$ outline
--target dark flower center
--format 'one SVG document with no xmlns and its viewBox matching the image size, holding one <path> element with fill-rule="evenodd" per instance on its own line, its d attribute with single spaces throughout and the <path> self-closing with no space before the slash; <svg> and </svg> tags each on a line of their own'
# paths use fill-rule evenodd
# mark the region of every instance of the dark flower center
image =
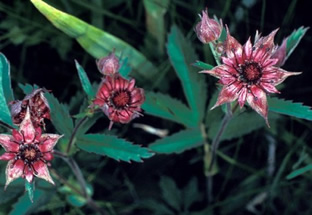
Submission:
<svg viewBox="0 0 312 215">
<path fill-rule="evenodd" d="M 122 91 L 114 93 L 111 99 L 111 101 L 115 108 L 119 109 L 123 109 L 124 108 L 129 104 L 131 100 L 131 96 L 130 92 L 126 91 Z"/>
<path fill-rule="evenodd" d="M 19 153 L 20 157 L 24 162 L 24 163 L 28 164 L 38 160 L 41 158 L 42 154 L 39 149 L 37 145 L 35 144 L 23 144 L 25 145 L 20 145 Z"/>
<path fill-rule="evenodd" d="M 245 64 L 241 65 L 239 69 L 240 75 L 241 80 L 248 83 L 249 84 L 256 84 L 261 77 L 262 76 L 262 72 L 261 68 L 258 63 L 254 62 L 245 62 Z"/>
</svg>

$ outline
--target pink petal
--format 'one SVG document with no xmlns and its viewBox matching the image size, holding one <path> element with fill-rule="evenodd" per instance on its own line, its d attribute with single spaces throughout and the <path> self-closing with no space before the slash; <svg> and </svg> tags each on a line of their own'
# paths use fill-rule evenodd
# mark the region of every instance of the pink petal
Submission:
<svg viewBox="0 0 312 215">
<path fill-rule="evenodd" d="M 93 105 L 96 105 L 101 107 L 101 105 L 102 107 L 105 102 L 104 100 L 100 98 L 97 98 L 93 100 Z"/>
<path fill-rule="evenodd" d="M 240 106 L 241 109 L 244 105 L 246 101 L 247 92 L 247 88 L 245 87 L 243 87 L 239 92 L 238 102 Z"/>
<path fill-rule="evenodd" d="M 265 67 L 270 67 L 274 65 L 278 62 L 278 59 L 272 58 L 270 59 L 268 59 L 263 62 L 262 65 L 263 69 Z"/>
<path fill-rule="evenodd" d="M 5 188 L 13 181 L 18 178 L 22 176 L 24 167 L 24 164 L 22 160 L 17 160 L 15 164 L 12 169 L 11 167 L 14 161 L 15 160 L 10 160 L 7 165 L 6 170 L 6 181 Z"/>
<path fill-rule="evenodd" d="M 129 83 L 128 90 L 131 91 L 134 89 L 135 83 L 135 79 L 131 79 Z"/>
<path fill-rule="evenodd" d="M 257 42 L 255 43 L 255 47 L 257 48 L 261 48 L 261 49 L 269 51 L 267 50 L 270 50 L 271 52 L 274 45 L 274 38 L 276 34 L 279 29 L 276 29 L 274 30 L 267 36 L 259 38 Z"/>
<path fill-rule="evenodd" d="M 30 183 L 32 183 L 34 176 L 33 170 L 28 168 L 27 166 L 25 169 L 25 175 L 24 176 L 26 180 Z"/>
<path fill-rule="evenodd" d="M 45 153 L 44 152 L 43 156 L 46 161 L 51 161 L 53 158 L 53 154 L 49 152 Z"/>
<path fill-rule="evenodd" d="M 302 73 L 300 72 L 289 72 L 284 70 L 280 68 L 274 67 L 270 67 L 269 69 L 265 69 L 263 72 L 261 80 L 262 82 L 266 82 L 271 83 L 275 86 L 281 83 L 288 77 L 294 75 L 298 75 Z"/>
<path fill-rule="evenodd" d="M 238 92 L 242 86 L 242 84 L 238 82 L 237 82 L 227 86 L 224 86 L 219 94 L 218 99 L 216 103 L 211 109 L 211 110 L 218 106 L 222 105 L 222 104 L 231 102 L 235 101 L 238 97 Z"/>
<path fill-rule="evenodd" d="M 0 156 L 0 160 L 13 160 L 15 158 L 15 154 L 13 153 L 4 153 L 4 154 Z"/>
<path fill-rule="evenodd" d="M 243 49 L 241 44 L 233 37 L 230 34 L 228 27 L 226 25 L 227 37 L 225 41 L 225 48 L 226 54 L 228 58 L 235 58 L 233 57 L 240 58 L 242 55 L 242 51 Z"/>
<path fill-rule="evenodd" d="M 26 144 L 27 143 L 32 143 L 35 138 L 35 130 L 30 118 L 30 115 L 29 110 L 27 107 L 26 115 L 20 126 L 20 134 L 21 132 L 24 136 Z"/>
<path fill-rule="evenodd" d="M 18 142 L 23 141 L 23 137 L 17 130 L 13 129 L 12 132 L 12 134 L 14 138 L 14 140 Z"/>
<path fill-rule="evenodd" d="M 260 85 L 262 88 L 263 89 L 268 93 L 280 93 L 272 84 L 268 83 L 261 82 Z"/>
<path fill-rule="evenodd" d="M 264 118 L 269 128 L 268 117 L 267 119 L 268 112 L 268 108 L 266 94 L 263 90 L 258 87 L 254 85 L 252 87 L 251 85 L 250 91 L 247 95 L 247 101 L 251 107 L 252 108 L 259 114 Z"/>
<path fill-rule="evenodd" d="M 252 53 L 252 45 L 250 39 L 250 37 L 244 46 L 244 57 L 246 60 L 250 60 Z"/>
<path fill-rule="evenodd" d="M 43 143 L 39 145 L 40 151 L 43 152 L 48 152 L 52 151 L 55 145 L 60 138 L 64 136 L 63 135 L 51 134 L 44 134 L 42 135 L 40 140 L 44 142 Z"/>
<path fill-rule="evenodd" d="M 204 70 L 199 72 L 201 73 L 205 73 L 213 76 L 220 79 L 223 77 L 231 77 L 231 76 L 233 77 L 238 74 L 237 71 L 230 67 L 225 65 L 221 65 L 216 67 L 215 67 L 211 70 Z"/>
<path fill-rule="evenodd" d="M 38 177 L 43 179 L 49 182 L 54 185 L 54 183 L 49 173 L 49 171 L 46 164 L 45 163 L 41 161 L 36 161 L 38 162 L 35 162 L 33 166 L 36 171 L 36 172 L 33 173 Z"/>
<path fill-rule="evenodd" d="M 4 151 L 8 151 L 17 152 L 19 150 L 19 146 L 18 144 L 11 141 L 14 138 L 10 135 L 2 134 L 0 134 L 0 145 L 6 150 Z"/>
<path fill-rule="evenodd" d="M 275 65 L 276 67 L 280 67 L 283 66 L 286 60 L 286 50 L 287 40 L 289 38 L 287 38 L 285 39 L 284 39 L 281 45 L 281 47 L 280 45 L 274 53 L 273 52 L 272 58 L 274 58 L 278 59 L 278 60 Z"/>
</svg>

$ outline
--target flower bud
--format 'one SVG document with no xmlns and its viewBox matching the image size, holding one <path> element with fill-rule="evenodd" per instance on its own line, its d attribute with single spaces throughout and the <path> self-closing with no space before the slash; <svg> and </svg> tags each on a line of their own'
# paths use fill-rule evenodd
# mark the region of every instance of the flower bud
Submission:
<svg viewBox="0 0 312 215">
<path fill-rule="evenodd" d="M 109 75 L 111 76 L 117 73 L 120 67 L 118 58 L 115 55 L 113 51 L 112 53 L 107 56 L 100 59 L 96 62 L 99 70 L 103 75 Z"/>
<path fill-rule="evenodd" d="M 201 21 L 196 25 L 195 30 L 197 36 L 201 42 L 205 44 L 216 40 L 220 37 L 222 30 L 222 24 L 219 24 L 216 20 L 208 18 L 208 12 L 206 8 L 206 11 L 202 11 L 202 17 L 200 14 Z"/>
</svg>

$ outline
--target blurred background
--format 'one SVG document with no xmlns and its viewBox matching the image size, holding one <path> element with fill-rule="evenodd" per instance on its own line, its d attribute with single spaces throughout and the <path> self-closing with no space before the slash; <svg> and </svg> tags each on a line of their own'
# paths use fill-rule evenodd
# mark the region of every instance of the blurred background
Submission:
<svg viewBox="0 0 312 215">
<path fill-rule="evenodd" d="M 75 156 L 94 192 L 93 197 L 109 214 L 155 214 L 162 215 L 171 214 L 198 215 L 223 214 L 312 214 L 312 209 L 310 201 L 312 193 L 311 172 L 289 181 L 285 178 L 292 170 L 311 163 L 311 136 L 312 124 L 307 121 L 281 117 L 278 128 L 273 132 L 264 127 L 247 135 L 221 144 L 221 150 L 229 157 L 217 160 L 219 168 L 213 182 L 213 201 L 208 204 L 206 194 L 207 185 L 203 169 L 203 148 L 189 150 L 183 154 L 165 155 L 157 155 L 140 163 L 126 163 L 78 152 Z M 286 0 L 282 1 L 254 0 L 187 1 L 177 0 L 153 0 L 149 1 L 129 0 L 45 0 L 51 5 L 122 39 L 140 51 L 158 67 L 157 79 L 151 85 L 138 81 L 138 87 L 163 92 L 185 101 L 180 84 L 168 59 L 165 47 L 167 35 L 172 25 L 177 25 L 194 46 L 200 60 L 214 64 L 209 48 L 200 43 L 193 30 L 199 19 L 198 14 L 207 7 L 211 18 L 214 14 L 228 25 L 233 36 L 243 43 L 258 30 L 266 35 L 276 28 L 280 29 L 275 39 L 276 44 L 280 44 L 283 39 L 301 26 L 312 26 L 312 2 L 307 0 Z M 95 59 L 83 50 L 77 42 L 55 28 L 28 0 L 1 0 L 0 5 L 0 50 L 10 60 L 12 84 L 17 99 L 22 99 L 24 95 L 17 83 L 30 83 L 49 89 L 63 103 L 67 103 L 72 115 L 77 114 L 81 103 L 85 99 L 73 61 L 77 59 L 87 72 L 91 82 L 100 82 L 101 75 L 96 68 Z M 280 97 L 312 106 L 312 89 L 311 80 L 312 64 L 310 51 L 312 43 L 311 28 L 283 67 L 287 71 L 303 71 L 300 76 L 287 79 L 281 87 L 282 93 Z M 140 123 L 167 130 L 169 134 L 179 131 L 182 127 L 172 122 L 146 115 L 127 125 L 116 125 L 112 132 L 125 137 L 132 142 L 146 146 L 158 138 L 135 127 L 133 123 Z M 55 214 L 90 214 L 95 213 L 84 205 L 77 205 L 69 200 L 58 188 L 47 200 L 29 209 L 24 213 Z M 16 187 L 15 192 L 8 190 L 10 198 L 0 189 L 0 213 L 8 215 L 24 191 Z M 97 132 L 107 128 L 109 121 L 103 116 L 90 131 Z M 62 169 L 64 175 L 71 170 L 55 159 L 53 167 Z M 0 162 L 1 184 L 3 186 L 5 162 Z M 209 79 L 209 90 L 216 90 L 215 79 Z M 47 129 L 53 132 L 53 126 L 48 124 Z"/>
</svg>

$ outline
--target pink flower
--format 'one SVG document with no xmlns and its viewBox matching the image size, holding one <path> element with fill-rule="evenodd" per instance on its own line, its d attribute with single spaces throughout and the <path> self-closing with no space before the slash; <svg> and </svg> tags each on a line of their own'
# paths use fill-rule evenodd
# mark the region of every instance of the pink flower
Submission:
<svg viewBox="0 0 312 215">
<path fill-rule="evenodd" d="M 25 117 L 27 108 L 28 107 L 30 111 L 30 117 L 34 127 L 43 127 L 45 126 L 44 121 L 44 119 L 50 119 L 50 108 L 48 104 L 47 100 L 44 95 L 45 89 L 39 88 L 40 89 L 33 90 L 33 92 L 25 96 L 25 97 L 22 101 L 18 100 L 10 102 L 11 108 L 11 113 L 12 119 L 14 124 L 18 125 L 22 122 Z"/>
<path fill-rule="evenodd" d="M 219 24 L 216 20 L 208 18 L 208 11 L 206 8 L 206 11 L 202 11 L 202 16 L 199 15 L 201 19 L 201 21 L 196 25 L 195 30 L 197 36 L 201 42 L 206 44 L 207 43 L 217 40 L 220 36 L 223 28 L 222 24 Z"/>
<path fill-rule="evenodd" d="M 111 54 L 106 57 L 104 57 L 100 59 L 96 62 L 99 70 L 103 75 L 113 75 L 117 73 L 120 67 L 118 58 L 115 55 L 113 51 Z"/>
<path fill-rule="evenodd" d="M 100 85 L 94 101 L 93 100 L 93 105 L 96 105 L 100 107 L 110 120 L 111 122 L 109 126 L 110 130 L 114 122 L 121 123 L 128 123 L 133 119 L 141 115 L 140 113 L 141 109 L 140 107 L 145 99 L 144 94 L 144 90 L 140 88 L 135 87 L 135 82 L 134 78 L 129 81 L 123 78 L 119 75 L 112 77 L 107 75 Z"/>
<path fill-rule="evenodd" d="M 286 51 L 287 39 L 288 38 L 284 39 L 281 45 L 277 47 L 272 56 L 272 58 L 274 58 L 278 59 L 277 64 L 276 62 L 275 66 L 279 67 L 283 66 L 286 60 Z"/>
<path fill-rule="evenodd" d="M 25 178 L 30 184 L 33 180 L 34 176 L 41 178 L 53 184 L 54 183 L 49 173 L 47 166 L 51 164 L 48 163 L 53 159 L 53 148 L 59 139 L 63 135 L 51 134 L 42 134 L 40 127 L 35 128 L 30 118 L 29 108 L 27 108 L 25 117 L 20 126 L 19 132 L 13 128 L 12 135 L 0 134 L 0 145 L 4 148 L 6 152 L 0 156 L 0 160 L 5 160 L 9 161 L 6 168 L 6 181 L 5 188 L 14 180 L 20 177 Z"/>
<path fill-rule="evenodd" d="M 299 72 L 288 72 L 280 68 L 275 66 L 279 59 L 271 57 L 274 51 L 274 37 L 277 31 L 277 30 L 272 31 L 267 37 L 258 37 L 254 45 L 252 45 L 249 38 L 243 47 L 235 38 L 230 35 L 228 28 L 227 30 L 227 38 L 224 45 L 225 55 L 222 59 L 223 64 L 212 69 L 203 71 L 202 72 L 212 75 L 220 79 L 219 83 L 223 86 L 216 103 L 212 109 L 222 104 L 235 101 L 237 99 L 241 109 L 247 101 L 250 106 L 266 120 L 267 125 L 269 125 L 267 120 L 268 108 L 266 95 L 270 93 L 281 93 L 274 87 L 283 82 L 288 76 L 302 74 Z"/>
</svg>

